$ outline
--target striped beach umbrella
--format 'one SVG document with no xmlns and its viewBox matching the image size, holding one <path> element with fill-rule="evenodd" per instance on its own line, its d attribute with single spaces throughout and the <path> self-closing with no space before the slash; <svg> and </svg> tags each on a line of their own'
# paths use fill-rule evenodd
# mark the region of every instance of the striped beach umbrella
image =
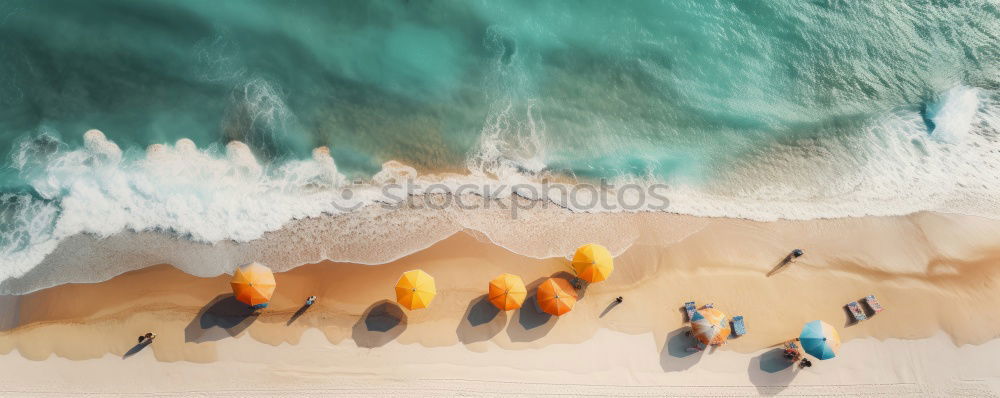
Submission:
<svg viewBox="0 0 1000 398">
<path fill-rule="evenodd" d="M 817 320 L 805 324 L 799 338 L 800 344 L 805 352 L 821 360 L 834 358 L 841 344 L 840 337 L 836 329 L 832 326 L 822 321 Z"/>
<path fill-rule="evenodd" d="M 697 340 L 706 345 L 719 345 L 724 343 L 728 338 L 731 332 L 728 318 L 720 311 L 714 308 L 705 308 L 695 311 L 691 318 L 692 334 Z"/>
<path fill-rule="evenodd" d="M 577 249 L 572 260 L 572 265 L 578 277 L 590 283 L 600 282 L 608 278 L 614 269 L 613 259 L 610 253 L 605 247 L 595 244 L 586 244 Z"/>
</svg>

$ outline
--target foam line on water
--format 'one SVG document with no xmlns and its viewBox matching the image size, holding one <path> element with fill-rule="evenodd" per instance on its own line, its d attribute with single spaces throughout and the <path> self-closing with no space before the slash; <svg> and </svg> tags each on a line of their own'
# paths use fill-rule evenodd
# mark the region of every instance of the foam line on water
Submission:
<svg viewBox="0 0 1000 398">
<path fill-rule="evenodd" d="M 669 205 L 651 200 L 633 208 L 587 206 L 596 191 L 580 190 L 575 197 L 562 192 L 581 186 L 569 176 L 556 175 L 531 163 L 539 158 L 513 156 L 492 148 L 494 141 L 519 140 L 523 134 L 484 130 L 485 156 L 475 155 L 469 174 L 430 175 L 398 162 L 387 162 L 377 174 L 359 184 L 349 184 L 325 146 L 314 150 L 311 158 L 261 164 L 248 145 L 234 141 L 223 147 L 198 148 L 190 139 L 148 147 L 145 151 L 123 150 L 98 130 L 86 131 L 82 147 L 72 148 L 45 134 L 20 143 L 12 162 L 32 190 L 32 194 L 4 194 L 0 201 L 5 228 L 0 233 L 0 281 L 22 278 L 40 264 L 57 260 L 69 264 L 72 255 L 103 256 L 92 249 L 62 244 L 85 235 L 105 239 L 130 231 L 153 231 L 220 248 L 231 244 L 251 251 L 213 252 L 214 265 L 161 251 L 143 261 L 182 263 L 185 271 L 200 275 L 226 272 L 238 262 L 288 251 L 263 242 L 275 242 L 265 236 L 302 233 L 320 235 L 329 230 L 350 231 L 293 257 L 302 261 L 277 260 L 290 266 L 327 259 L 376 264 L 414 252 L 461 230 L 480 231 L 495 243 L 525 254 L 544 257 L 566 256 L 574 245 L 596 236 L 616 243 L 610 246 L 627 247 L 620 239 L 591 232 L 571 234 L 550 229 L 539 237 L 560 242 L 544 250 L 519 242 L 516 221 L 498 222 L 511 216 L 510 209 L 487 208 L 486 204 L 525 198 L 553 205 L 534 215 L 546 225 L 560 225 L 569 214 L 662 211 L 693 215 L 761 220 L 900 215 L 926 210 L 1000 218 L 1000 96 L 996 91 L 958 86 L 943 95 L 930 116 L 950 136 L 946 140 L 927 130 L 918 109 L 899 109 L 870 121 L 855 135 L 787 144 L 777 143 L 735 160 L 704 184 L 672 184 L 663 189 Z M 377 204 L 399 204 L 416 197 L 449 196 L 465 185 L 495 187 L 488 191 L 461 194 L 483 203 L 473 209 L 436 214 L 360 212 Z M 290 232 L 290 224 L 332 216 L 344 224 L 315 224 L 316 230 Z M 651 177 L 630 176 L 611 181 L 616 187 L 630 182 L 646 188 L 663 182 Z M 636 192 L 622 189 L 607 197 L 612 205 L 636 202 Z M 390 185 L 404 181 L 416 181 L 414 190 L 386 189 Z M 415 241 L 386 231 L 394 229 L 421 236 Z M 343 242 L 366 248 L 371 255 L 360 254 Z M 53 276 L 40 285 L 64 283 Z M 391 238 L 406 244 L 386 244 Z M 542 191 L 543 186 L 565 188 Z"/>
<path fill-rule="evenodd" d="M 941 140 L 950 141 L 961 139 L 969 134 L 979 105 L 979 89 L 967 86 L 958 85 L 943 93 L 941 98 L 927 107 L 927 116 L 933 123 L 931 134 L 936 138 Z"/>
</svg>

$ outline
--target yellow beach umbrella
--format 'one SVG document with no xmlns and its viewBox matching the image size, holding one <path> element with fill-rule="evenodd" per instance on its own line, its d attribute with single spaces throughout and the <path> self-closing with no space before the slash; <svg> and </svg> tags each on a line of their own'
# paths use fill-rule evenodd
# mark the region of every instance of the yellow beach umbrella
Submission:
<svg viewBox="0 0 1000 398">
<path fill-rule="evenodd" d="M 611 254 L 605 247 L 595 244 L 586 244 L 577 249 L 572 261 L 573 267 L 578 277 L 590 283 L 599 282 L 608 278 L 614 269 L 613 260 Z"/>
<path fill-rule="evenodd" d="M 425 308 L 429 306 L 436 294 L 436 288 L 434 278 L 422 270 L 417 269 L 405 272 L 401 276 L 395 287 L 397 302 L 408 309 L 413 310 Z"/>
<path fill-rule="evenodd" d="M 521 308 L 526 297 L 527 291 L 525 285 L 519 276 L 507 273 L 504 273 L 492 280 L 489 284 L 489 291 L 488 296 L 491 303 L 501 310 L 506 311 Z"/>
<path fill-rule="evenodd" d="M 254 262 L 249 264 L 244 265 L 236 269 L 231 280 L 231 285 L 235 298 L 239 301 L 252 306 L 263 304 L 269 302 L 276 286 L 276 283 L 272 271 L 267 267 L 259 263 Z"/>
<path fill-rule="evenodd" d="M 552 315 L 560 316 L 571 311 L 577 300 L 577 294 L 573 286 L 567 280 L 560 278 L 548 278 L 539 285 L 536 293 L 538 305 L 543 311 Z"/>
</svg>

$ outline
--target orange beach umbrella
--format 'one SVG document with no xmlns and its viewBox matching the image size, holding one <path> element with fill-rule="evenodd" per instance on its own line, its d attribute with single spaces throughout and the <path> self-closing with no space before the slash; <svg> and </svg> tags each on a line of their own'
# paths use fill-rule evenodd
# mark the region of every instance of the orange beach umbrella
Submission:
<svg viewBox="0 0 1000 398">
<path fill-rule="evenodd" d="M 725 343 L 731 333 L 731 330 L 728 318 L 720 311 L 714 308 L 702 308 L 694 312 L 690 321 L 693 335 L 697 340 L 706 345 L 719 345 Z"/>
<path fill-rule="evenodd" d="M 431 303 L 436 294 L 436 285 L 433 277 L 420 269 L 404 272 L 401 276 L 395 287 L 397 302 L 408 309 L 413 310 L 425 308 Z"/>
<path fill-rule="evenodd" d="M 548 278 L 540 284 L 537 290 L 537 301 L 540 308 L 545 312 L 553 315 L 560 316 L 572 310 L 577 300 L 577 294 L 574 288 L 569 282 L 564 279 L 558 278 Z"/>
<path fill-rule="evenodd" d="M 506 311 L 521 308 L 526 296 L 527 292 L 526 288 L 522 280 L 519 276 L 507 273 L 504 273 L 492 280 L 489 284 L 489 290 L 488 297 L 491 303 L 501 310 Z"/>
<path fill-rule="evenodd" d="M 239 301 L 252 306 L 267 303 L 271 298 L 276 287 L 276 283 L 271 269 L 259 263 L 255 262 L 237 268 L 230 283 L 235 297 Z"/>
<path fill-rule="evenodd" d="M 608 278 L 614 269 L 613 259 L 610 253 L 605 247 L 595 244 L 586 244 L 577 249 L 572 261 L 572 265 L 578 277 L 588 282 L 593 283 L 602 281 Z"/>
</svg>

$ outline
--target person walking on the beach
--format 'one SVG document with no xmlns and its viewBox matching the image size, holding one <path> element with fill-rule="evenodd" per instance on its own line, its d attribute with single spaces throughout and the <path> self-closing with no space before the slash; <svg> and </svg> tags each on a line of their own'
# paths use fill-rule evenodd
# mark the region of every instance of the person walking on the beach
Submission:
<svg viewBox="0 0 1000 398">
<path fill-rule="evenodd" d="M 621 304 L 623 301 L 623 297 L 620 296 L 615 299 L 615 301 L 616 303 Z"/>
<path fill-rule="evenodd" d="M 306 301 L 305 304 L 306 306 L 310 306 L 314 304 L 316 301 L 316 296 L 309 296 Z"/>
<path fill-rule="evenodd" d="M 152 342 L 152 340 L 157 336 L 151 332 L 148 332 L 144 335 L 139 336 L 138 341 L 139 343 L 143 343 L 144 341 L 148 344 Z"/>
<path fill-rule="evenodd" d="M 793 262 L 799 257 L 803 255 L 805 253 L 800 249 L 794 249 L 789 256 L 789 262 Z"/>
</svg>

